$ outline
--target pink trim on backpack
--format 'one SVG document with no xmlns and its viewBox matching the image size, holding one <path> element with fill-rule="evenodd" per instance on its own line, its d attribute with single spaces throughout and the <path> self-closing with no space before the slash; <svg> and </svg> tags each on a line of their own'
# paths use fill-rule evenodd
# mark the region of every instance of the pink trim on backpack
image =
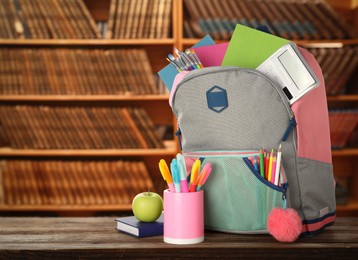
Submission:
<svg viewBox="0 0 358 260">
<path fill-rule="evenodd" d="M 320 230 L 328 225 L 333 224 L 336 218 L 336 215 L 332 215 L 334 216 L 328 216 L 328 217 L 323 219 L 319 222 L 311 223 L 307 224 L 303 224 L 301 233 L 312 233 L 320 231 Z"/>
<path fill-rule="evenodd" d="M 169 101 L 169 105 L 172 107 L 173 96 L 176 90 L 177 85 L 182 81 L 184 77 L 189 71 L 183 71 L 181 72 L 175 76 L 175 77 L 170 93 Z"/>
<path fill-rule="evenodd" d="M 332 163 L 331 150 L 329 123 L 325 86 L 323 75 L 319 65 L 312 54 L 305 50 L 306 49 L 299 48 L 301 53 L 308 63 L 313 71 L 320 81 L 320 85 L 305 95 L 292 105 L 292 109 L 294 113 L 297 124 L 297 133 L 298 143 L 297 147 L 298 151 L 298 157 L 302 157 L 327 163 Z"/>
</svg>

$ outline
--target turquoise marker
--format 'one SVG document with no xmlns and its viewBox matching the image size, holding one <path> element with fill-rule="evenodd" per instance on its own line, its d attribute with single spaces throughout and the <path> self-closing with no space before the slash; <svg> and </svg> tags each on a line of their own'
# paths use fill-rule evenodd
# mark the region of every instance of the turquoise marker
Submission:
<svg viewBox="0 0 358 260">
<path fill-rule="evenodd" d="M 170 164 L 171 169 L 172 177 L 173 175 L 173 180 L 175 188 L 175 192 L 178 193 L 182 192 L 181 191 L 181 187 L 180 176 L 178 168 L 177 161 L 176 159 L 173 159 L 171 165 Z"/>
<path fill-rule="evenodd" d="M 186 167 L 185 160 L 182 154 L 178 153 L 176 157 L 177 158 L 177 162 L 180 176 L 181 187 L 181 191 L 184 192 L 189 192 L 187 179 L 186 172 Z"/>
</svg>

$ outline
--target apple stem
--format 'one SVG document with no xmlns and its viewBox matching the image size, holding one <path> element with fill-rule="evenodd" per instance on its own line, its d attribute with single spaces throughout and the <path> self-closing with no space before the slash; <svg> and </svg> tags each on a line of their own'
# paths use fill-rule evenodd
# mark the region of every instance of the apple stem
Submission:
<svg viewBox="0 0 358 260">
<path fill-rule="evenodd" d="M 150 196 L 150 188 L 148 188 L 148 196 Z"/>
</svg>

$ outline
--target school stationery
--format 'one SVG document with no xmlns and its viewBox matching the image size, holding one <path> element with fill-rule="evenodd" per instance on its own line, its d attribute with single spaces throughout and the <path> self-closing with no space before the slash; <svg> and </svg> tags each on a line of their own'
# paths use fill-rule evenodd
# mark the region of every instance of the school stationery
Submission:
<svg viewBox="0 0 358 260">
<path fill-rule="evenodd" d="M 236 66 L 244 68 L 250 68 L 255 69 L 281 47 L 289 42 L 289 40 L 282 38 L 257 30 L 238 24 L 237 24 L 231 39 L 222 63 L 222 66 Z"/>
<path fill-rule="evenodd" d="M 181 192 L 181 188 L 180 175 L 176 159 L 173 159 L 171 165 L 171 171 L 174 184 L 175 188 L 175 192 Z"/>
<path fill-rule="evenodd" d="M 199 69 L 204 67 L 201 62 L 197 55 L 193 49 L 186 49 L 185 52 L 179 51 L 178 49 L 174 48 L 177 55 L 175 58 L 172 54 L 168 54 L 168 56 L 167 60 L 175 67 L 178 72 L 186 71 L 190 71 L 195 69 Z"/>
<path fill-rule="evenodd" d="M 204 67 L 220 66 L 224 57 L 229 44 L 230 43 L 219 43 L 221 44 L 207 45 L 208 46 L 194 47 L 193 49 L 202 63 Z"/>
<path fill-rule="evenodd" d="M 274 181 L 274 185 L 276 185 L 277 186 L 279 182 L 280 171 L 281 161 L 282 152 L 281 147 L 281 143 L 278 149 L 277 155 L 276 168 L 275 172 L 276 172 L 275 178 Z"/>
<path fill-rule="evenodd" d="M 273 148 L 270 154 L 269 161 L 268 171 L 268 175 L 267 179 L 270 181 L 271 181 L 272 175 L 273 161 L 274 155 L 274 151 Z"/>
<path fill-rule="evenodd" d="M 185 51 L 188 56 L 193 60 L 197 68 L 204 68 L 204 66 L 196 53 L 194 49 L 186 49 L 186 51 Z"/>
<path fill-rule="evenodd" d="M 283 46 L 274 53 L 261 64 L 256 69 L 278 83 L 289 100 L 290 104 L 292 104 L 301 97 L 319 85 L 320 82 L 300 53 L 294 43 L 288 43 Z"/>
<path fill-rule="evenodd" d="M 199 176 L 198 181 L 197 188 L 197 190 L 198 192 L 205 183 L 210 175 L 212 170 L 211 163 L 206 163 L 203 168 Z"/>
<path fill-rule="evenodd" d="M 262 150 L 262 148 L 260 148 L 259 156 L 260 160 L 259 158 L 260 162 L 260 173 L 263 178 L 264 176 L 264 170 L 265 172 L 264 167 L 264 154 Z"/>
<path fill-rule="evenodd" d="M 172 161 L 170 165 L 170 172 L 165 161 L 162 158 L 159 163 L 159 169 L 165 181 L 167 181 L 170 192 L 182 193 L 193 192 L 199 191 L 200 189 L 205 183 L 209 176 L 211 172 L 211 164 L 207 163 L 202 166 L 200 160 L 196 160 L 191 166 L 191 172 L 187 176 L 187 165 L 184 158 L 182 154 L 178 153 L 176 157 Z M 201 167 L 203 169 L 200 171 Z M 188 181 L 190 185 L 188 186 Z"/>
<path fill-rule="evenodd" d="M 118 218 L 115 219 L 116 223 L 116 230 L 138 237 L 144 237 L 161 235 L 163 234 L 163 230 L 164 214 L 162 214 L 156 221 L 152 222 L 142 222 L 138 220 L 135 216 L 131 216 Z"/>
<path fill-rule="evenodd" d="M 172 177 L 168 167 L 165 161 L 166 160 L 161 159 L 159 163 L 159 169 L 163 177 L 163 178 L 167 183 L 170 190 L 170 191 L 175 192 L 175 186 L 174 186 Z"/>
<path fill-rule="evenodd" d="M 197 184 L 198 182 L 198 178 L 200 170 L 200 160 L 196 160 L 193 165 L 192 168 L 191 172 L 190 181 L 189 191 L 192 192 L 196 191 Z"/>
<path fill-rule="evenodd" d="M 281 149 L 281 143 L 279 147 L 279 150 L 276 154 L 274 147 L 271 151 L 272 151 L 267 157 L 268 163 L 264 164 L 264 156 L 261 148 L 258 155 L 259 156 L 254 156 L 246 157 L 243 159 L 250 161 L 251 167 L 262 177 L 267 181 L 277 186 L 280 186 L 279 179 L 280 179 L 281 157 L 282 154 Z M 265 171 L 267 171 L 267 175 L 264 174 Z M 260 164 L 260 167 L 257 165 Z M 262 166 L 261 164 L 262 161 Z"/>
<path fill-rule="evenodd" d="M 194 244 L 204 241 L 204 191 L 202 190 L 196 192 L 180 193 L 175 193 L 165 190 L 163 195 L 164 199 L 164 231 L 163 238 L 164 242 L 174 244 Z"/>
<path fill-rule="evenodd" d="M 158 72 L 158 74 L 161 79 L 164 83 L 170 92 L 174 81 L 175 76 L 179 73 L 177 69 L 171 64 L 168 64 L 168 65 Z M 215 44 L 215 43 L 211 37 L 210 35 L 206 35 L 206 36 L 193 46 L 191 47 L 198 47 L 202 46 L 211 45 Z"/>
<path fill-rule="evenodd" d="M 181 184 L 181 191 L 185 193 L 185 192 L 189 192 L 188 184 L 187 179 L 186 169 L 186 165 L 184 157 L 183 158 L 182 154 L 178 153 L 176 157 L 177 159 L 177 163 L 179 171 Z"/>
</svg>

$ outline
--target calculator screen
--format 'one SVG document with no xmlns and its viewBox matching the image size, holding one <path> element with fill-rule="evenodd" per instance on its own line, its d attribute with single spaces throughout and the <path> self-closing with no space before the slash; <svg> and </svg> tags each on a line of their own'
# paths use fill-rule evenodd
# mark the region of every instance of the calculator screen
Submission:
<svg viewBox="0 0 358 260">
<path fill-rule="evenodd" d="M 297 88 L 298 89 L 304 89 L 311 86 L 311 85 L 315 84 L 315 81 L 305 66 L 294 52 L 295 51 L 292 48 L 285 50 L 278 58 L 282 66 Z"/>
</svg>

